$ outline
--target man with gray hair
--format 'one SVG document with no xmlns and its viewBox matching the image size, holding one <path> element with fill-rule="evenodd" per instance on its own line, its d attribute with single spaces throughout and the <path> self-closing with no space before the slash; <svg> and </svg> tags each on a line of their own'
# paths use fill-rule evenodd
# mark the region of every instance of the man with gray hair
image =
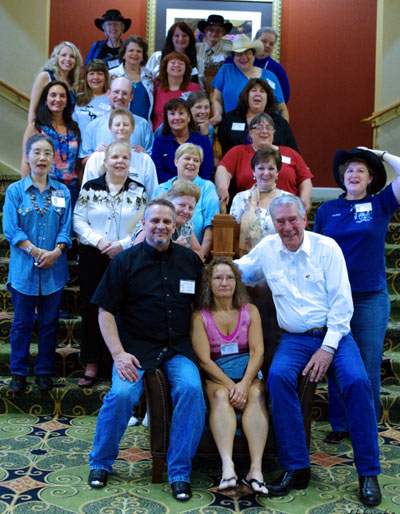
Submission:
<svg viewBox="0 0 400 514">
<path fill-rule="evenodd" d="M 270 395 L 272 414 L 279 459 L 284 473 L 273 483 L 266 486 L 272 496 L 285 496 L 292 488 L 305 489 L 310 481 L 310 463 L 299 399 L 296 393 L 298 374 L 309 375 L 312 382 L 320 382 L 328 371 L 336 382 L 343 399 L 353 447 L 355 464 L 359 477 L 359 498 L 365 505 L 374 506 L 380 504 L 381 496 L 377 476 L 380 472 L 378 438 L 372 391 L 358 348 L 350 332 L 350 322 L 353 312 L 352 297 L 344 257 L 340 248 L 333 239 L 305 230 L 306 216 L 302 201 L 297 196 L 284 196 L 273 200 L 269 208 L 277 234 L 266 237 L 247 254 L 236 262 L 242 272 L 243 278 L 247 283 L 265 278 L 271 290 L 282 335 L 269 372 L 267 385 Z"/>
<path fill-rule="evenodd" d="M 146 241 L 117 255 L 110 263 L 92 299 L 92 303 L 99 305 L 99 323 L 102 334 L 114 361 L 111 389 L 105 397 L 98 416 L 93 448 L 89 456 L 90 470 L 89 485 L 97 489 L 105 486 L 119 450 L 119 444 L 132 413 L 132 408 L 137 406 L 144 389 L 143 376 L 145 370 L 163 369 L 170 384 L 173 410 L 167 455 L 168 476 L 174 498 L 180 501 L 188 500 L 191 496 L 190 480 L 191 464 L 204 428 L 205 409 L 203 392 L 196 358 L 189 336 L 192 303 L 201 276 L 202 262 L 195 252 L 180 245 L 171 243 L 171 237 L 175 229 L 176 214 L 173 204 L 164 199 L 155 199 L 146 206 L 142 222 Z"/>
</svg>

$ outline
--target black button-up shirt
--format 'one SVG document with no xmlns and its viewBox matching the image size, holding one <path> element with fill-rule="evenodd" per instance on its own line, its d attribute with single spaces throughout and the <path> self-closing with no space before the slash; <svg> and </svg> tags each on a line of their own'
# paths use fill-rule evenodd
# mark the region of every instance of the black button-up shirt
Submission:
<svg viewBox="0 0 400 514">
<path fill-rule="evenodd" d="M 202 266 L 201 260 L 194 252 L 172 242 L 166 251 L 160 252 L 145 242 L 118 254 L 110 263 L 92 299 L 92 303 L 96 304 L 117 317 L 119 334 L 124 350 L 136 356 L 143 369 L 154 369 L 177 352 L 197 362 L 189 336 L 190 321 L 194 294 L 182 293 L 182 281 L 193 281 L 197 292 Z"/>
</svg>

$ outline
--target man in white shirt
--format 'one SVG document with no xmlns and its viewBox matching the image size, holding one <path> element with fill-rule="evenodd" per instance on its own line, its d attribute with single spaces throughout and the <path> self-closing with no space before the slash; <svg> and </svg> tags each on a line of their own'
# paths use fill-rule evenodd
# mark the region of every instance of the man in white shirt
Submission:
<svg viewBox="0 0 400 514">
<path fill-rule="evenodd" d="M 371 387 L 357 346 L 350 332 L 350 322 L 353 312 L 352 297 L 344 258 L 341 250 L 333 239 L 306 231 L 306 214 L 301 200 L 295 196 L 284 196 L 273 200 L 269 208 L 277 234 L 266 237 L 248 254 L 236 262 L 242 272 L 243 278 L 247 283 L 265 278 L 271 290 L 277 313 L 278 323 L 283 332 L 270 369 L 267 386 L 270 394 L 273 420 L 280 464 L 284 472 L 274 483 L 267 485 L 270 495 L 279 496 L 287 494 L 292 488 L 305 489 L 310 481 L 310 463 L 299 400 L 296 392 L 298 375 L 311 373 L 310 380 L 316 382 L 322 380 L 328 371 L 336 380 L 344 402 L 354 454 L 354 459 L 359 477 L 360 499 L 366 506 L 378 505 L 382 499 L 377 477 L 380 472 L 378 438 Z"/>
<path fill-rule="evenodd" d="M 82 143 L 79 152 L 79 157 L 83 159 L 88 157 L 97 150 L 99 145 L 104 144 L 108 145 L 114 140 L 109 130 L 109 114 L 105 114 L 90 122 L 82 135 Z M 133 86 L 129 79 L 122 77 L 117 77 L 111 83 L 110 88 L 107 92 L 107 96 L 110 102 L 111 110 L 121 107 L 129 109 L 129 105 L 133 98 Z M 135 129 L 129 141 L 133 147 L 137 146 L 151 155 L 154 136 L 151 128 L 147 120 L 134 114 Z"/>
</svg>

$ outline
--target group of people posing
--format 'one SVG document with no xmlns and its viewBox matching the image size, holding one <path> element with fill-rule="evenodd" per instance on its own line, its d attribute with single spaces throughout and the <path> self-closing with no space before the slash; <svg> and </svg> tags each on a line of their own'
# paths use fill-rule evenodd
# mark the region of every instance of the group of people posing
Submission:
<svg viewBox="0 0 400 514">
<path fill-rule="evenodd" d="M 7 188 L 3 219 L 4 233 L 12 248 L 8 282 L 15 314 L 11 330 L 10 391 L 17 393 L 25 391 L 32 329 L 37 317 L 39 351 L 33 368 L 39 389 L 50 390 L 63 289 L 68 280 L 67 251 L 78 238 L 82 320 L 81 359 L 86 369 L 78 384 L 91 388 L 100 374 L 112 371 L 112 386 L 100 410 L 90 462 L 89 485 L 105 487 L 124 432 L 142 394 L 144 372 L 161 366 L 170 382 L 174 410 L 167 461 L 173 496 L 178 500 L 189 500 L 191 462 L 203 432 L 205 405 L 199 367 L 206 377 L 205 386 L 210 405 L 210 424 L 222 461 L 221 492 L 239 486 L 232 457 L 237 410 L 241 411 L 243 429 L 248 441 L 251 467 L 243 482 L 254 495 L 285 495 L 293 488 L 306 488 L 310 479 L 310 464 L 296 386 L 299 374 L 310 374 L 310 380 L 318 382 L 328 373 L 331 431 L 325 441 L 335 443 L 350 435 L 360 484 L 360 500 L 366 505 L 377 505 L 382 500 L 377 477 L 380 471 L 377 425 L 380 415 L 380 367 L 390 306 L 385 277 L 385 237 L 390 219 L 400 202 L 400 158 L 385 151 L 356 148 L 335 153 L 333 175 L 345 194 L 322 205 L 315 216 L 314 233 L 305 230 L 311 205 L 312 175 L 300 154 L 288 122 L 289 83 L 284 69 L 269 56 L 278 36 L 270 26 L 257 32 L 254 42 L 241 33 L 230 42 L 223 38 L 233 26 L 216 14 L 198 23 L 205 40 L 197 44 L 191 28 L 181 21 L 170 28 L 163 49 L 148 58 L 147 43 L 137 36 L 120 39 L 132 23 L 116 10 L 110 10 L 94 22 L 107 38 L 94 44 L 85 63 L 83 91 L 78 91 L 82 59 L 76 46 L 66 41 L 58 45 L 35 81 L 23 147 L 20 180 Z M 261 377 L 264 344 L 259 311 L 250 303 L 244 284 L 265 281 L 271 291 L 282 336 L 267 377 Z M 227 205 L 240 226 L 236 263 L 224 257 L 211 260 L 214 215 L 220 213 L 220 202 Z M 282 475 L 273 484 L 264 483 L 261 460 L 269 431 L 264 379 L 267 383 Z M 399 176 L 387 187 L 384 162 Z"/>
</svg>

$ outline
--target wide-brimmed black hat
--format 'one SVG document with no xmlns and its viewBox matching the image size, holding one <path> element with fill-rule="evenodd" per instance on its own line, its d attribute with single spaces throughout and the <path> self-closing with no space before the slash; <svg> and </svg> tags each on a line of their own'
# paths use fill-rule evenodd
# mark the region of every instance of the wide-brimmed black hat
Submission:
<svg viewBox="0 0 400 514">
<path fill-rule="evenodd" d="M 346 191 L 346 189 L 340 175 L 340 166 L 349 161 L 360 159 L 366 162 L 372 173 L 373 179 L 368 188 L 368 193 L 375 194 L 382 190 L 385 186 L 387 178 L 385 167 L 381 159 L 371 151 L 359 149 L 360 148 L 354 148 L 349 152 L 342 150 L 337 151 L 333 160 L 333 174 L 336 182 L 342 189 Z"/>
<path fill-rule="evenodd" d="M 106 11 L 106 13 L 102 15 L 102 18 L 95 19 L 95 24 L 98 29 L 103 30 L 102 26 L 103 26 L 104 22 L 110 21 L 123 23 L 124 27 L 123 32 L 124 33 L 130 28 L 131 24 L 131 19 L 125 18 L 122 15 L 119 10 L 115 9 L 111 9 Z"/>
<path fill-rule="evenodd" d="M 233 25 L 229 22 L 226 22 L 222 16 L 218 15 L 210 15 L 207 20 L 202 20 L 198 22 L 197 26 L 201 32 L 204 32 L 207 26 L 218 26 L 224 28 L 224 29 L 228 34 L 232 29 Z"/>
</svg>

